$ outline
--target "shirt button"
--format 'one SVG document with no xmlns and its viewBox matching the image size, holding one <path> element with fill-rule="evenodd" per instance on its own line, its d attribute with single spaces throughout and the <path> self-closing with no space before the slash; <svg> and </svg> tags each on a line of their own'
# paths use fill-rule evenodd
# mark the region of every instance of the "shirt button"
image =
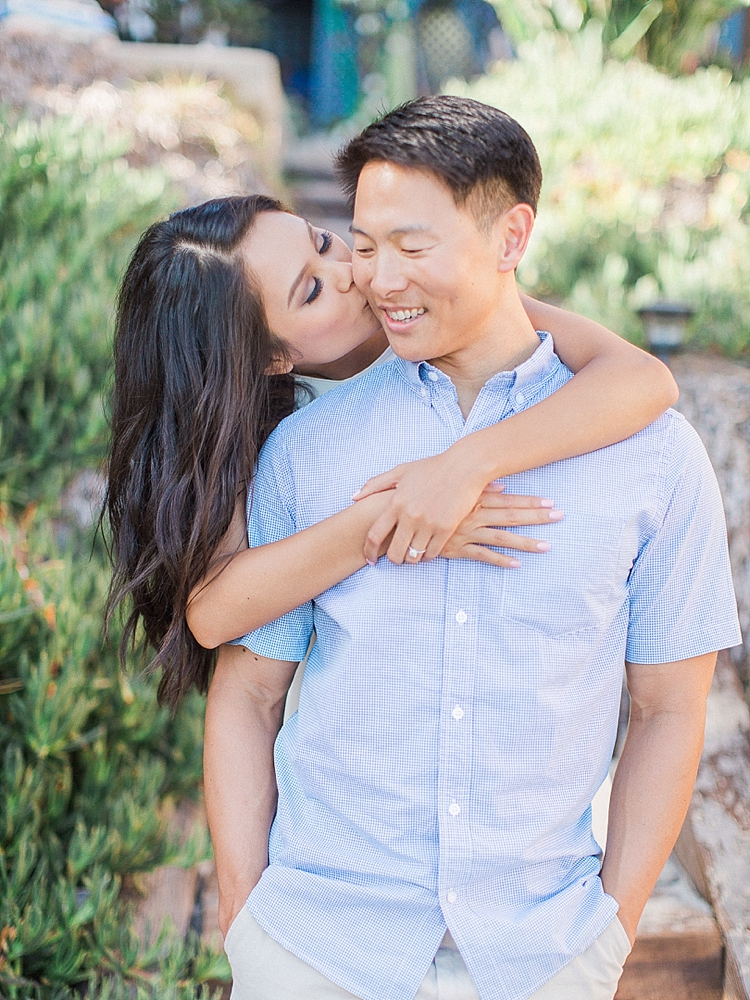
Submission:
<svg viewBox="0 0 750 1000">
<path fill-rule="evenodd" d="M 426 397 L 428 394 L 428 390 L 424 387 L 421 388 L 421 393 L 422 397 Z"/>
<path fill-rule="evenodd" d="M 448 903 L 452 904 L 456 902 L 458 898 L 457 893 L 452 890 L 447 893 L 446 899 L 447 898 Z"/>
<path fill-rule="evenodd" d="M 455 720 L 461 720 L 464 716 L 464 710 L 457 704 L 452 711 L 452 715 Z"/>
<path fill-rule="evenodd" d="M 468 617 L 466 612 L 463 610 L 459 610 L 455 616 L 456 623 L 462 624 L 466 623 Z"/>
<path fill-rule="evenodd" d="M 515 400 L 517 404 L 521 405 L 525 402 L 525 398 L 524 394 L 520 392 L 516 394 Z"/>
<path fill-rule="evenodd" d="M 453 801 L 450 805 L 448 810 L 451 816 L 457 816 L 461 813 L 461 808 L 459 804 Z"/>
<path fill-rule="evenodd" d="M 428 373 L 428 378 L 432 381 L 434 382 L 438 380 L 439 376 L 438 376 L 437 372 L 432 371 Z"/>
</svg>

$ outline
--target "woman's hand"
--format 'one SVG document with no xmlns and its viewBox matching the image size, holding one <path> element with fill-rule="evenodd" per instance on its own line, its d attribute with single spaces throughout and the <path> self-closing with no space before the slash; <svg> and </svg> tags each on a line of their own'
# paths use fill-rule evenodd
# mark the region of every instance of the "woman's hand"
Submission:
<svg viewBox="0 0 750 1000">
<path fill-rule="evenodd" d="M 364 555 L 369 562 L 376 561 L 386 540 L 392 535 L 386 551 L 390 561 L 397 564 L 420 561 L 407 555 L 409 547 L 424 553 L 422 561 L 430 561 L 441 553 L 448 540 L 477 506 L 486 490 L 500 492 L 504 487 L 487 485 L 491 477 L 486 472 L 482 459 L 469 435 L 441 454 L 401 465 L 388 472 L 370 479 L 354 498 L 358 501 L 377 492 L 393 491 L 391 503 L 372 524 L 365 544 Z M 524 498 L 536 508 L 551 509 L 554 505 L 552 499 Z M 507 527 L 511 524 L 544 523 L 545 517 L 533 521 L 507 522 Z"/>
<path fill-rule="evenodd" d="M 496 551 L 488 546 L 509 548 L 524 552 L 543 553 L 550 550 L 551 544 L 501 529 L 507 527 L 550 523 L 561 520 L 564 516 L 562 511 L 542 507 L 538 497 L 504 494 L 495 489 L 488 489 L 482 496 L 480 504 L 463 521 L 440 553 L 442 557 L 472 559 L 503 567 L 516 568 L 522 564 L 517 558 Z"/>
</svg>

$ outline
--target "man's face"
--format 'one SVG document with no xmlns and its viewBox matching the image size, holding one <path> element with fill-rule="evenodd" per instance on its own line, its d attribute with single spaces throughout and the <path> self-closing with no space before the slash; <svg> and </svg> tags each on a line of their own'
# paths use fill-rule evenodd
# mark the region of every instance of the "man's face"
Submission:
<svg viewBox="0 0 750 1000">
<path fill-rule="evenodd" d="M 352 230 L 354 238 L 354 279 L 384 327 L 395 353 L 410 361 L 437 360 L 477 346 L 497 326 L 500 285 L 508 277 L 499 270 L 497 237 L 481 232 L 469 211 L 456 206 L 450 189 L 433 174 L 388 163 L 372 162 L 363 169 L 358 183 Z"/>
</svg>

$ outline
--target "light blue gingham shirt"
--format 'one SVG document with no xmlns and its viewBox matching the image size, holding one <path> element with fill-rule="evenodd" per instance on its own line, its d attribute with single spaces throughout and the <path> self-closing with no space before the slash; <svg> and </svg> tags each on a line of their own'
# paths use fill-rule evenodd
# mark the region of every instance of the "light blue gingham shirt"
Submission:
<svg viewBox="0 0 750 1000">
<path fill-rule="evenodd" d="M 323 974 L 364 1000 L 413 1000 L 448 926 L 483 1000 L 522 1000 L 589 946 L 613 918 L 618 905 L 601 888 L 599 848 L 592 835 L 590 802 L 607 774 L 616 734 L 623 662 L 669 663 L 740 642 L 719 491 L 697 433 L 673 411 L 622 444 L 506 479 L 507 492 L 553 497 L 566 519 L 532 531 L 553 544 L 549 555 L 522 555 L 522 569 L 505 570 L 465 560 L 394 566 L 384 558 L 326 591 L 316 600 L 240 640 L 262 656 L 301 660 L 315 631 L 317 638 L 303 680 L 299 710 L 284 726 L 275 745 L 279 804 L 269 841 L 270 864 L 247 902 L 254 916 L 274 939 Z M 465 423 L 450 379 L 431 365 L 392 360 L 283 420 L 262 450 L 249 509 L 249 541 L 255 546 L 280 539 L 346 507 L 365 480 L 398 464 L 441 452 L 462 436 L 532 405 L 561 387 L 572 376 L 553 353 L 552 339 L 544 333 L 538 351 L 515 371 L 498 373 L 483 387 Z"/>
</svg>

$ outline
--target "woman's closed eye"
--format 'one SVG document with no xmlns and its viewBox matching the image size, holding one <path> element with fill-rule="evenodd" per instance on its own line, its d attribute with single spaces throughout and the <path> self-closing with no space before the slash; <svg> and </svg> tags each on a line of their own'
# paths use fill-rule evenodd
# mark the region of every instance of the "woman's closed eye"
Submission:
<svg viewBox="0 0 750 1000">
<path fill-rule="evenodd" d="M 323 280 L 316 277 L 313 280 L 313 288 L 310 294 L 303 304 L 312 304 L 319 296 L 323 288 Z"/>
<path fill-rule="evenodd" d="M 321 292 L 323 287 L 323 280 L 314 276 L 313 281 L 313 288 L 309 296 L 305 300 L 304 304 L 311 304 L 317 299 Z M 333 240 L 332 234 L 327 231 L 321 231 L 321 245 L 317 252 L 322 256 L 327 253 L 331 248 Z"/>
<path fill-rule="evenodd" d="M 333 240 L 332 234 L 326 230 L 321 233 L 322 242 L 319 251 L 318 251 L 320 255 L 324 255 L 330 250 Z"/>
</svg>

